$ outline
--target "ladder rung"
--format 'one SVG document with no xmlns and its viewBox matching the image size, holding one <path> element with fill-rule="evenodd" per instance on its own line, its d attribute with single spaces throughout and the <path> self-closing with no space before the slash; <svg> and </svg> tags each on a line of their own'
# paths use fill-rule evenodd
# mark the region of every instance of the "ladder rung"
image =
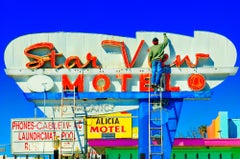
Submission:
<svg viewBox="0 0 240 159">
<path fill-rule="evenodd" d="M 161 127 L 151 127 L 150 130 L 161 130 Z"/>
<path fill-rule="evenodd" d="M 62 154 L 62 156 L 67 157 L 69 157 L 73 155 L 73 153 L 68 153 L 70 154 Z"/>
<path fill-rule="evenodd" d="M 76 98 L 74 97 L 70 96 L 72 97 L 64 97 L 61 99 L 68 100 L 74 100 Z"/>
<path fill-rule="evenodd" d="M 162 147 L 162 144 L 151 144 L 151 147 Z"/>
<path fill-rule="evenodd" d="M 63 107 L 68 107 L 69 109 L 69 107 L 73 108 L 77 108 L 77 106 L 71 105 L 60 105 Z"/>
<path fill-rule="evenodd" d="M 152 153 L 149 155 L 163 155 L 163 153 L 161 152 L 159 153 Z"/>
<path fill-rule="evenodd" d="M 153 92 L 151 95 L 151 97 L 158 97 L 159 98 L 160 97 L 160 93 L 156 92 Z"/>
<path fill-rule="evenodd" d="M 156 113 L 157 112 L 161 113 L 161 108 L 160 107 L 156 107 L 158 108 L 153 108 L 155 109 L 151 110 L 151 113 Z"/>
<path fill-rule="evenodd" d="M 61 147 L 63 151 L 66 150 L 72 149 L 72 147 Z"/>
<path fill-rule="evenodd" d="M 82 117 L 86 115 L 86 113 L 75 113 L 75 117 Z"/>
<path fill-rule="evenodd" d="M 149 120 L 154 121 L 161 121 L 161 118 L 152 118 Z"/>
<path fill-rule="evenodd" d="M 66 94 L 63 93 L 62 97 L 64 98 L 73 97 L 71 98 L 76 97 L 74 98 L 78 97 L 74 94 L 68 94 L 70 93 Z"/>
<path fill-rule="evenodd" d="M 152 106 L 157 105 L 161 105 L 160 101 L 156 102 L 151 102 Z"/>
<path fill-rule="evenodd" d="M 66 140 L 66 142 L 69 141 L 74 141 L 74 138 L 66 138 L 61 140 L 65 142 Z M 70 131 L 72 130 L 67 130 Z M 74 128 L 73 130 L 75 130 Z"/>
<path fill-rule="evenodd" d="M 73 112 L 71 113 L 64 113 L 63 111 L 62 115 L 72 115 L 73 117 L 74 113 Z"/>
<path fill-rule="evenodd" d="M 76 92 L 75 89 L 65 89 L 61 90 L 64 92 Z"/>
<path fill-rule="evenodd" d="M 157 139 L 161 139 L 161 136 L 151 136 L 151 138 Z"/>
<path fill-rule="evenodd" d="M 77 136 L 84 136 L 84 134 L 80 134 Z"/>
</svg>

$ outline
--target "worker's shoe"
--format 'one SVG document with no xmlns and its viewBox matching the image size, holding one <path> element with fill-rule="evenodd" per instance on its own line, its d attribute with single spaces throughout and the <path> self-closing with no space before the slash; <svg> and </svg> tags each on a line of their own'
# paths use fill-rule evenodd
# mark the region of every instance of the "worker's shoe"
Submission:
<svg viewBox="0 0 240 159">
<path fill-rule="evenodd" d="M 159 91 L 164 91 L 164 87 L 159 85 L 155 85 L 157 86 L 155 88 Z"/>
<path fill-rule="evenodd" d="M 152 84 L 151 82 L 151 87 L 153 88 L 157 88 L 157 85 L 156 84 Z"/>
</svg>

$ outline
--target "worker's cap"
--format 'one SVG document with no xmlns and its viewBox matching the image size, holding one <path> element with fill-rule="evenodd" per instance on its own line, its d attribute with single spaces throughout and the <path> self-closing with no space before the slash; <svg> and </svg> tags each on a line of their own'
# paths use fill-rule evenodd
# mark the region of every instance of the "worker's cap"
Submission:
<svg viewBox="0 0 240 159">
<path fill-rule="evenodd" d="M 158 42 L 158 38 L 154 37 L 156 38 L 153 38 L 152 42 Z"/>
</svg>

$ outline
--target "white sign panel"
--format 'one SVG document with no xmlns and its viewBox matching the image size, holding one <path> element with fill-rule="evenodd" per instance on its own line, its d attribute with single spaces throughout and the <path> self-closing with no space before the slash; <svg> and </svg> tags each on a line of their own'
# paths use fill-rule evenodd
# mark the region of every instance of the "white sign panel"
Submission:
<svg viewBox="0 0 240 159">
<path fill-rule="evenodd" d="M 163 32 L 137 32 L 135 38 L 117 36 L 101 34 L 56 32 L 52 33 L 30 34 L 19 37 L 10 42 L 5 51 L 4 56 L 6 68 L 6 74 L 14 78 L 21 89 L 26 93 L 46 91 L 60 92 L 63 87 L 73 85 L 79 88 L 78 92 L 98 92 L 102 91 L 119 92 L 142 92 L 146 91 L 141 87 L 145 84 L 140 79 L 142 75 L 151 73 L 151 69 L 148 64 L 148 50 L 152 45 L 152 40 L 155 36 L 162 40 L 163 36 Z M 235 74 L 237 70 L 235 66 L 237 55 L 236 49 L 233 43 L 226 37 L 219 34 L 203 31 L 195 31 L 193 36 L 189 36 L 171 33 L 166 33 L 169 39 L 169 43 L 165 49 L 165 53 L 168 57 L 164 64 L 169 65 L 173 65 L 168 71 L 169 76 L 165 78 L 169 80 L 168 85 L 177 87 L 179 91 L 192 91 L 194 86 L 189 86 L 188 81 L 191 74 L 201 74 L 207 87 L 201 87 L 201 90 L 212 89 L 224 81 L 227 76 Z M 37 79 L 41 79 L 42 83 Z M 172 91 L 171 89 L 166 91 Z"/>
<path fill-rule="evenodd" d="M 83 118 L 79 118 L 74 121 L 73 119 L 63 119 L 65 120 L 59 119 L 39 118 L 29 119 L 12 119 L 11 124 L 11 130 L 12 134 L 11 137 L 12 153 L 15 154 L 52 154 L 54 149 L 54 139 L 58 138 L 60 141 L 59 147 L 61 147 L 61 150 L 65 152 L 62 153 L 69 153 L 76 150 L 83 150 L 80 148 L 84 148 L 84 127 Z"/>
</svg>

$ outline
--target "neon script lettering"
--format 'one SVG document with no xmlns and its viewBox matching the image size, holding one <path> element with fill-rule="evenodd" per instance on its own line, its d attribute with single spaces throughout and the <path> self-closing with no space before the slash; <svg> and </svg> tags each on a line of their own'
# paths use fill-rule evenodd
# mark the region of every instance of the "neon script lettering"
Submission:
<svg viewBox="0 0 240 159">
<path fill-rule="evenodd" d="M 92 55 L 91 52 L 87 53 L 86 57 L 87 63 L 83 64 L 78 56 L 71 56 L 66 59 L 64 63 L 65 64 L 56 64 L 57 60 L 57 58 L 60 58 L 64 55 L 61 53 L 57 53 L 55 48 L 53 44 L 49 42 L 40 42 L 42 43 L 37 43 L 32 45 L 28 47 L 24 50 L 24 54 L 31 60 L 30 62 L 26 63 L 26 67 L 30 69 L 37 69 L 43 67 L 45 63 L 49 61 L 51 66 L 51 68 L 60 68 L 64 67 L 69 68 L 86 68 L 91 62 L 93 68 L 100 68 L 103 66 L 98 66 L 97 63 L 97 57 Z M 104 47 L 109 47 L 107 46 L 115 47 L 119 48 L 122 54 L 122 55 L 126 68 L 133 68 L 134 66 L 145 41 L 141 40 L 140 44 L 138 46 L 133 58 L 131 62 L 129 62 L 129 59 L 127 55 L 126 47 L 124 42 L 122 42 L 111 40 L 103 40 L 101 44 L 103 48 Z M 191 62 L 189 57 L 187 54 L 182 60 L 180 55 L 176 55 L 176 59 L 174 61 L 172 65 L 176 65 L 176 67 L 180 67 L 183 63 L 185 63 L 190 67 L 192 68 L 197 66 L 199 61 L 199 59 L 207 59 L 209 58 L 209 54 L 201 53 L 196 53 L 196 63 L 194 64 Z M 44 49 L 48 51 L 47 53 L 41 56 L 39 55 L 34 54 L 34 51 L 36 51 L 39 49 Z M 168 58 L 167 53 L 165 58 L 164 63 L 166 62 Z"/>
<path fill-rule="evenodd" d="M 25 49 L 24 52 L 25 55 L 32 60 L 26 64 L 26 67 L 30 69 L 37 69 L 43 67 L 46 62 L 50 61 L 51 67 L 54 68 L 62 68 L 63 66 L 63 64 L 56 65 L 56 59 L 57 57 L 61 57 L 62 55 L 61 53 L 57 53 L 55 48 L 53 44 L 48 42 L 40 42 L 42 43 L 37 43 L 30 46 Z M 91 53 L 87 53 L 86 57 L 87 61 L 85 64 L 83 64 L 78 56 L 71 56 L 66 59 L 64 64 L 66 68 L 72 68 L 76 67 L 79 68 L 83 68 L 87 67 L 92 61 L 92 67 L 95 68 L 99 68 L 101 67 L 97 65 L 97 57 L 93 56 L 92 55 Z M 49 51 L 46 55 L 42 56 L 30 53 L 39 49 L 45 49 L 48 51 Z"/>
<path fill-rule="evenodd" d="M 112 40 L 103 40 L 102 43 L 101 43 L 103 47 L 106 46 L 110 45 L 109 46 L 119 47 L 121 51 L 124 61 L 126 67 L 128 68 L 132 68 L 134 65 L 138 56 L 145 41 L 143 40 L 142 39 L 135 53 L 132 61 L 131 62 L 130 64 L 129 61 L 126 50 L 125 44 L 124 42 L 120 42 Z"/>
</svg>

